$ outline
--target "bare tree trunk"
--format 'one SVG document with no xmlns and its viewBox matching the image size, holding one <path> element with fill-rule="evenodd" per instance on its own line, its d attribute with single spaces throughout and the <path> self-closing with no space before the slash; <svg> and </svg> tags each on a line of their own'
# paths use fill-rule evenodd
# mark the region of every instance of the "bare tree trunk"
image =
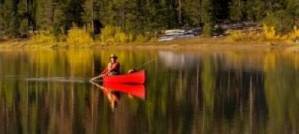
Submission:
<svg viewBox="0 0 299 134">
<path fill-rule="evenodd" d="M 178 5 L 177 9 L 178 13 L 178 22 L 181 26 L 182 22 L 182 1 L 180 0 L 178 0 Z"/>
</svg>

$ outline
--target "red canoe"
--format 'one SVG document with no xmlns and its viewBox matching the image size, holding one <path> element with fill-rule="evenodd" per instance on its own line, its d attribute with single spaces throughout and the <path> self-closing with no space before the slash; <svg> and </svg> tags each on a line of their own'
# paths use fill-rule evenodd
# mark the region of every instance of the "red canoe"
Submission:
<svg viewBox="0 0 299 134">
<path fill-rule="evenodd" d="M 119 75 L 113 76 L 107 76 L 103 78 L 103 83 L 114 83 L 131 84 L 144 84 L 146 79 L 145 71 L 143 70 L 140 71 L 132 73 Z"/>
<path fill-rule="evenodd" d="M 104 83 L 103 87 L 108 89 L 112 91 L 117 91 L 122 93 L 129 94 L 133 96 L 137 97 L 144 100 L 145 98 L 145 89 L 144 85 L 132 85 L 118 84 L 108 83 Z"/>
</svg>

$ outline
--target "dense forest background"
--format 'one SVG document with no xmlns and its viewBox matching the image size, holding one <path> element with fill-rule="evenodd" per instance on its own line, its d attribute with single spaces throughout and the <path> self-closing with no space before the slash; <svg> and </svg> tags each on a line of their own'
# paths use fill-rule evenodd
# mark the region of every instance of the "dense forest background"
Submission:
<svg viewBox="0 0 299 134">
<path fill-rule="evenodd" d="M 96 34 L 100 33 L 101 28 L 108 25 L 121 27 L 125 31 L 134 33 L 157 32 L 164 29 L 187 27 L 196 27 L 203 26 L 205 34 L 210 34 L 213 30 L 214 25 L 220 23 L 230 23 L 246 21 L 251 21 L 261 23 L 267 23 L 274 26 L 279 32 L 285 32 L 291 29 L 294 25 L 298 25 L 299 11 L 299 0 L 0 0 L 0 37 L 21 37 L 33 31 L 49 31 L 56 35 L 63 34 L 74 25 L 79 27 L 92 29 L 92 33 Z"/>
</svg>

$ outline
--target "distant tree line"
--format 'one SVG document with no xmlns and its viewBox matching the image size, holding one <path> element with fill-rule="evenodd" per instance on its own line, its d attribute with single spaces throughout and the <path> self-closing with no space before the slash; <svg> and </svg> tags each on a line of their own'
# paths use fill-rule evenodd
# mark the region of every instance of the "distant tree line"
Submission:
<svg viewBox="0 0 299 134">
<path fill-rule="evenodd" d="M 275 26 L 281 32 L 289 30 L 298 23 L 299 13 L 299 0 L 0 0 L 0 36 L 17 37 L 24 35 L 31 31 L 50 31 L 56 35 L 63 34 L 74 25 L 85 28 L 90 28 L 94 34 L 99 34 L 101 28 L 106 25 L 119 26 L 125 31 L 135 33 L 156 32 L 163 29 L 176 28 L 185 26 L 194 27 L 203 26 L 205 34 L 209 34 L 213 31 L 214 25 L 218 23 L 229 22 L 233 22 L 250 21 L 267 23 Z"/>
</svg>

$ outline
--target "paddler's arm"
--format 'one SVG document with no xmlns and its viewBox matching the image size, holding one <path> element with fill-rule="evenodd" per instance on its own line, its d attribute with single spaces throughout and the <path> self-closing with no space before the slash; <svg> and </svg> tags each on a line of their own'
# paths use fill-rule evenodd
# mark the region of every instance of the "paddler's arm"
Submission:
<svg viewBox="0 0 299 134">
<path fill-rule="evenodd" d="M 100 76 L 108 73 L 109 69 L 108 71 L 108 68 L 106 68 L 101 72 Z"/>
<path fill-rule="evenodd" d="M 109 69 L 110 65 L 110 63 L 108 63 L 107 67 L 101 72 L 100 76 L 104 76 L 108 74 L 109 73 L 111 69 Z"/>
<path fill-rule="evenodd" d="M 105 68 L 101 73 L 99 76 L 94 77 L 91 79 L 90 80 L 91 84 L 92 83 L 96 80 L 101 78 L 107 74 L 108 70 L 108 68 Z"/>
<path fill-rule="evenodd" d="M 110 70 L 112 70 L 116 69 L 119 65 L 119 63 L 115 63 L 117 64 L 112 64 L 112 66 Z"/>
</svg>

